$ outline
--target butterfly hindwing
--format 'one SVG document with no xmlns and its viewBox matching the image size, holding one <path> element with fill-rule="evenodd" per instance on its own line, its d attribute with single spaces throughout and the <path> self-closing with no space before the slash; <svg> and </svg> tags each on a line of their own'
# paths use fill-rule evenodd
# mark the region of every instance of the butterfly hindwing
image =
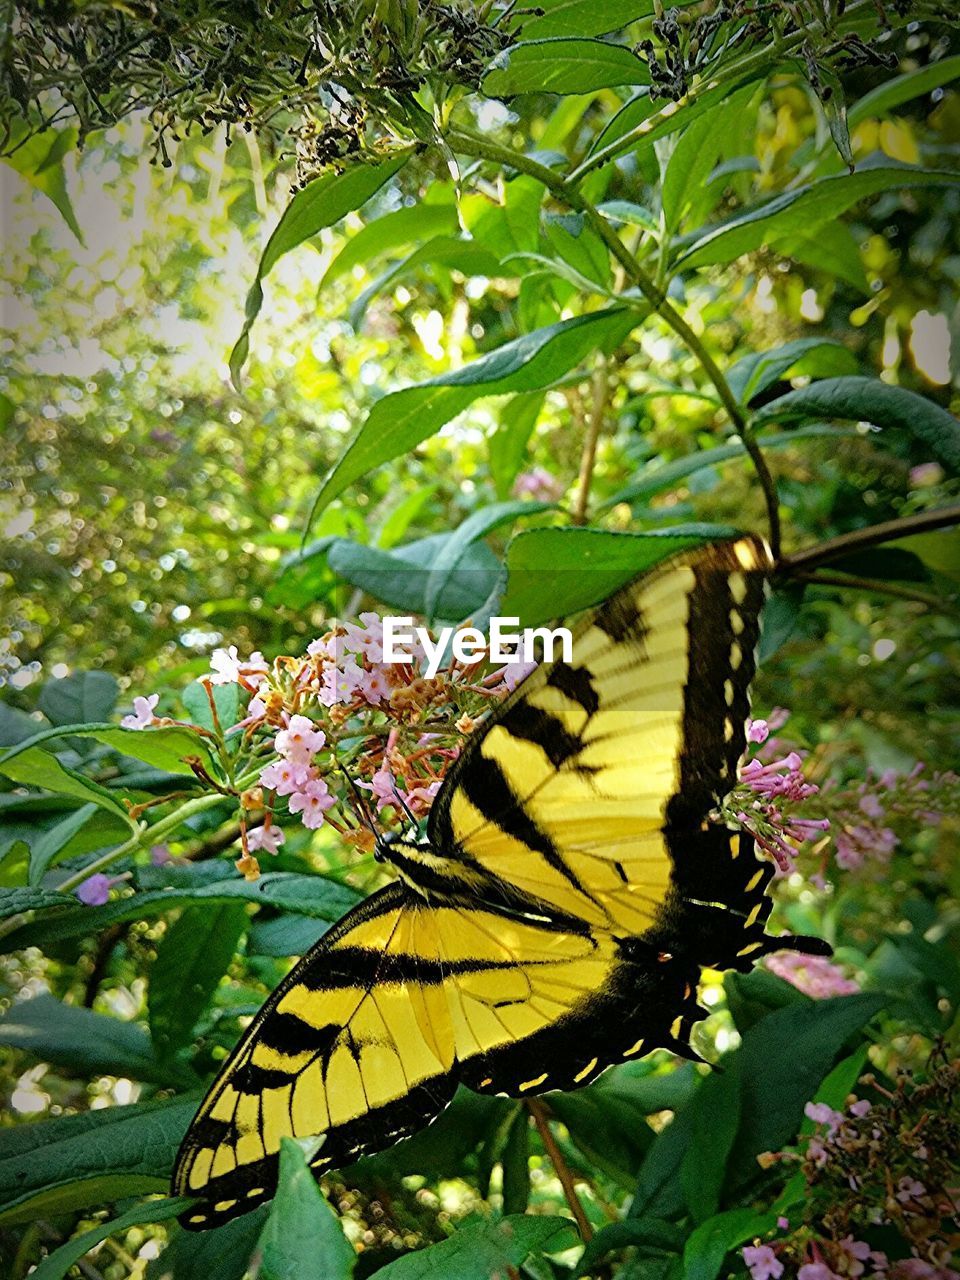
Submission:
<svg viewBox="0 0 960 1280">
<path fill-rule="evenodd" d="M 575 629 L 571 660 L 546 663 L 526 679 L 470 740 L 433 805 L 427 830 L 431 846 L 548 910 L 634 935 L 651 926 L 672 885 L 674 834 L 699 829 L 710 809 L 731 789 L 744 746 L 749 690 L 770 556 L 762 540 L 741 537 L 677 556 L 620 590 Z"/>
</svg>

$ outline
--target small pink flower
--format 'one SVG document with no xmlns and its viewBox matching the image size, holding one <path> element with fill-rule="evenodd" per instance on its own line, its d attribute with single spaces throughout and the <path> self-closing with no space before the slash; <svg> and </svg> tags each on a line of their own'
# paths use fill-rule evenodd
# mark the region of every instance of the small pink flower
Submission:
<svg viewBox="0 0 960 1280">
<path fill-rule="evenodd" d="M 367 611 L 359 615 L 361 627 L 354 624 L 344 624 L 344 634 L 337 639 L 344 649 L 363 656 L 371 663 L 380 663 L 383 659 L 383 627 L 381 618 L 375 612 Z"/>
<path fill-rule="evenodd" d="M 874 794 L 868 792 L 861 796 L 858 807 L 866 816 L 875 819 L 879 819 L 884 816 L 885 811 L 878 797 Z"/>
<path fill-rule="evenodd" d="M 800 953 L 783 951 L 768 956 L 765 961 L 765 967 L 806 994 L 816 999 L 855 994 L 860 990 L 858 984 L 845 976 L 842 970 L 825 957 L 804 955 Z"/>
<path fill-rule="evenodd" d="M 261 772 L 259 780 L 261 785 L 276 792 L 279 796 L 288 796 L 303 788 L 310 779 L 311 775 L 307 766 L 286 760 L 278 760 L 266 766 Z"/>
<path fill-rule="evenodd" d="M 313 722 L 307 717 L 300 715 L 292 715 L 289 720 L 285 729 L 279 731 L 276 736 L 275 746 L 278 753 L 294 764 L 309 765 L 315 753 L 324 746 L 326 739 L 324 732 L 315 728 Z"/>
<path fill-rule="evenodd" d="M 312 657 L 316 657 L 334 659 L 336 655 L 335 653 L 336 637 L 328 638 L 316 638 L 307 645 L 307 654 Z"/>
<path fill-rule="evenodd" d="M 848 1112 L 857 1118 L 861 1118 L 869 1113 L 872 1109 L 872 1104 L 866 1100 L 855 1100 L 848 1108 Z"/>
<path fill-rule="evenodd" d="M 865 1242 L 854 1240 L 852 1235 L 848 1235 L 839 1242 L 840 1247 L 846 1254 L 849 1260 L 846 1269 L 847 1274 L 853 1277 L 861 1276 L 865 1270 L 864 1263 L 870 1259 L 872 1251 L 870 1245 Z"/>
<path fill-rule="evenodd" d="M 322 824 L 325 812 L 336 803 L 335 797 L 329 792 L 326 782 L 322 779 L 311 779 L 302 791 L 294 793 L 289 799 L 289 809 L 291 813 L 300 813 L 303 826 L 309 829 L 318 829 Z"/>
<path fill-rule="evenodd" d="M 373 667 L 363 671 L 362 678 L 359 685 L 359 689 L 366 701 L 372 705 L 379 705 L 385 700 L 389 698 L 391 689 L 384 669 L 380 667 Z"/>
<path fill-rule="evenodd" d="M 805 1106 L 804 1111 L 805 1115 L 816 1123 L 827 1126 L 828 1137 L 832 1137 L 844 1119 L 843 1114 L 823 1103 L 808 1102 Z"/>
<path fill-rule="evenodd" d="M 285 832 L 273 822 L 269 826 L 265 824 L 261 826 L 248 831 L 247 836 L 247 847 L 250 852 L 261 850 L 276 855 L 279 848 L 285 841 Z"/>
<path fill-rule="evenodd" d="M 550 502 L 556 501 L 563 495 L 564 487 L 558 479 L 545 469 L 541 467 L 535 467 L 529 471 L 520 473 L 515 479 L 512 490 L 514 497 L 529 496 L 537 501 Z"/>
<path fill-rule="evenodd" d="M 752 743 L 760 744 L 766 741 L 770 733 L 770 729 L 767 721 L 762 719 L 748 721 L 746 736 L 747 742 Z"/>
<path fill-rule="evenodd" d="M 151 847 L 150 854 L 150 861 L 152 866 L 157 867 L 161 867 L 167 865 L 173 861 L 168 846 L 164 844 L 159 844 Z"/>
<path fill-rule="evenodd" d="M 807 1151 L 807 1156 L 818 1167 L 822 1167 L 826 1165 L 830 1158 L 830 1154 L 821 1139 L 814 1137 L 809 1140 Z"/>
<path fill-rule="evenodd" d="M 350 703 L 361 686 L 364 676 L 363 670 L 352 659 L 348 659 L 341 665 L 330 665 L 323 671 L 323 683 L 318 695 L 321 703 L 327 706 Z"/>
<path fill-rule="evenodd" d="M 396 782 L 393 774 L 388 767 L 384 764 L 373 774 L 370 782 L 357 782 L 359 787 L 372 792 L 379 813 L 386 804 L 399 805 Z"/>
<path fill-rule="evenodd" d="M 84 905 L 97 906 L 106 904 L 109 899 L 109 891 L 113 884 L 120 882 L 120 878 L 113 878 L 101 873 L 95 873 L 79 884 L 74 891 L 75 895 Z"/>
<path fill-rule="evenodd" d="M 899 1180 L 896 1195 L 896 1199 L 902 1203 L 923 1198 L 927 1193 L 925 1185 L 916 1179 L 905 1175 Z"/>
<path fill-rule="evenodd" d="M 159 700 L 159 694 L 153 694 L 146 697 L 138 696 L 133 699 L 134 714 L 125 716 L 120 721 L 121 727 L 130 729 L 141 730 L 153 724 L 155 720 L 154 710 Z"/>
<path fill-rule="evenodd" d="M 267 709 L 266 704 L 256 695 L 249 700 L 246 716 L 233 727 L 238 728 L 246 728 L 260 723 L 266 715 Z"/>
<path fill-rule="evenodd" d="M 500 674 L 503 684 L 510 693 L 530 674 L 536 669 L 539 663 L 515 660 L 502 668 Z"/>
<path fill-rule="evenodd" d="M 429 810 L 433 800 L 440 788 L 442 782 L 438 779 L 425 787 L 421 786 L 415 787 L 406 793 L 405 800 L 407 805 L 416 815 Z"/>
<path fill-rule="evenodd" d="M 824 1262 L 805 1263 L 798 1271 L 798 1280 L 841 1280 Z"/>
<path fill-rule="evenodd" d="M 750 1271 L 753 1280 L 779 1280 L 783 1273 L 784 1266 L 770 1246 L 765 1244 L 757 1246 L 747 1246 L 743 1248 L 742 1255 Z"/>
<path fill-rule="evenodd" d="M 255 687 L 268 675 L 268 666 L 260 651 L 255 651 L 246 661 L 239 658 L 237 647 L 234 645 L 214 650 L 210 659 L 211 673 L 209 677 L 211 683 L 215 685 L 245 682 Z"/>
<path fill-rule="evenodd" d="M 789 1219 L 782 1215 L 777 1218 L 777 1224 L 778 1229 L 784 1231 L 788 1230 L 790 1226 Z"/>
</svg>

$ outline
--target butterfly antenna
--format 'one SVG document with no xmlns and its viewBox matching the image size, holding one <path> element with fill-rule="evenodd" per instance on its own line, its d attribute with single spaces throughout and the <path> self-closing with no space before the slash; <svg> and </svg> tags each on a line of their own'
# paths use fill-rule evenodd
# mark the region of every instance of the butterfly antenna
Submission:
<svg viewBox="0 0 960 1280">
<path fill-rule="evenodd" d="M 419 833 L 419 824 L 408 805 L 405 799 L 395 786 L 394 793 L 396 801 L 410 822 L 412 827 L 416 833 Z"/>
</svg>

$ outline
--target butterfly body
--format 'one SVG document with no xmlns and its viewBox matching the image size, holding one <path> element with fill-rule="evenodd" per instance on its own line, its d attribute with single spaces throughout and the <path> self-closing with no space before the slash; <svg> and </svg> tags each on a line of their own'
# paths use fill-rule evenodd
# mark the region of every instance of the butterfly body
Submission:
<svg viewBox="0 0 960 1280">
<path fill-rule="evenodd" d="M 663 1047 L 692 1058 L 691 1027 L 703 1014 L 695 999 L 702 967 L 747 969 L 764 953 L 784 946 L 827 952 L 818 940 L 768 937 L 770 863 L 758 859 L 751 839 L 711 822 L 708 817 L 736 781 L 770 555 L 760 539 L 740 538 L 677 556 L 617 592 L 575 630 L 572 660 L 544 664 L 514 691 L 467 744 L 436 796 L 423 841 L 381 839 L 376 857 L 393 864 L 400 878 L 346 915 L 287 976 L 254 1019 L 205 1099 L 178 1155 L 174 1190 L 203 1199 L 182 1221 L 198 1230 L 245 1212 L 273 1194 L 281 1138 L 320 1136 L 312 1165 L 318 1173 L 390 1145 L 437 1117 L 459 1086 L 518 1097 L 584 1086 L 610 1065 Z"/>
</svg>

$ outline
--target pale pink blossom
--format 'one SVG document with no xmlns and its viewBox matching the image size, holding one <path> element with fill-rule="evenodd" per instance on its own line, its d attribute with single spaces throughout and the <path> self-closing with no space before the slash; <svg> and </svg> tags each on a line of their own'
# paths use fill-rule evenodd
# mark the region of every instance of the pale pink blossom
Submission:
<svg viewBox="0 0 960 1280">
<path fill-rule="evenodd" d="M 314 724 L 309 718 L 302 715 L 292 715 L 285 728 L 278 732 L 275 739 L 275 748 L 280 755 L 294 764 L 309 765 L 313 757 L 325 744 L 326 736 L 322 730 L 315 728 Z"/>
<path fill-rule="evenodd" d="M 261 826 L 248 831 L 247 836 L 247 846 L 249 853 L 260 850 L 275 855 L 280 847 L 285 841 L 285 832 L 277 825 L 272 822 L 269 826 L 265 824 Z"/>
<path fill-rule="evenodd" d="M 537 501 L 555 502 L 563 495 L 564 485 L 543 467 L 535 467 L 530 470 L 517 475 L 512 488 L 513 496 L 518 497 L 529 496 Z"/>
<path fill-rule="evenodd" d="M 335 647 L 336 645 L 336 637 L 332 636 L 328 638 L 317 638 L 310 642 L 307 647 L 308 656 L 332 659 L 336 657 Z"/>
<path fill-rule="evenodd" d="M 138 696 L 133 699 L 134 714 L 125 716 L 119 721 L 122 727 L 130 729 L 141 730 L 153 724 L 155 720 L 154 710 L 159 700 L 159 694 L 154 694 L 147 696 Z"/>
<path fill-rule="evenodd" d="M 896 1195 L 897 1200 L 903 1203 L 921 1198 L 927 1194 L 925 1185 L 916 1179 L 905 1175 L 899 1180 Z"/>
<path fill-rule="evenodd" d="M 338 638 L 344 648 L 358 655 L 363 655 L 369 663 L 380 663 L 383 659 L 383 625 L 379 615 L 370 610 L 359 614 L 361 626 L 349 623 L 344 626 L 344 634 Z"/>
<path fill-rule="evenodd" d="M 855 994 L 860 989 L 857 983 L 846 976 L 840 968 L 825 957 L 805 955 L 799 952 L 781 951 L 765 958 L 765 967 L 806 994 L 816 999 Z"/>
<path fill-rule="evenodd" d="M 150 861 L 152 866 L 157 867 L 161 867 L 169 864 L 173 860 L 168 847 L 166 844 L 158 844 L 151 847 L 150 852 Z"/>
<path fill-rule="evenodd" d="M 384 669 L 378 666 L 363 670 L 359 690 L 367 702 L 373 705 L 379 705 L 390 696 L 391 688 Z"/>
<path fill-rule="evenodd" d="M 536 669 L 538 662 L 524 662 L 520 660 L 514 660 L 502 668 L 500 672 L 501 681 L 508 691 L 512 692 L 524 679 Z"/>
<path fill-rule="evenodd" d="M 761 719 L 757 719 L 748 721 L 746 733 L 746 739 L 748 743 L 760 744 L 766 741 L 770 732 L 768 721 Z"/>
<path fill-rule="evenodd" d="M 282 759 L 266 766 L 261 772 L 259 780 L 261 785 L 283 796 L 291 795 L 304 787 L 311 777 L 310 769 L 305 765 Z"/>
<path fill-rule="evenodd" d="M 256 651 L 246 660 L 240 659 L 236 645 L 220 648 L 213 651 L 210 660 L 211 672 L 209 679 L 212 684 L 246 683 L 256 687 L 268 674 L 268 665 L 260 652 Z"/>
<path fill-rule="evenodd" d="M 405 802 L 412 812 L 419 814 L 429 810 L 433 800 L 442 785 L 439 779 L 425 786 L 417 786 L 408 791 L 405 796 Z"/>
<path fill-rule="evenodd" d="M 879 819 L 884 816 L 885 810 L 878 797 L 872 793 L 865 793 L 860 798 L 858 805 L 859 809 L 867 816 L 874 819 Z"/>
<path fill-rule="evenodd" d="M 855 1100 L 848 1108 L 848 1112 L 859 1119 L 868 1114 L 872 1109 L 872 1104 L 866 1100 Z"/>
<path fill-rule="evenodd" d="M 267 711 L 267 705 L 256 695 L 249 700 L 246 716 L 233 728 L 246 728 L 260 723 L 265 716 Z"/>
<path fill-rule="evenodd" d="M 805 1115 L 816 1123 L 827 1126 L 827 1136 L 831 1138 L 844 1120 L 843 1114 L 824 1103 L 808 1102 L 804 1108 Z"/>
<path fill-rule="evenodd" d="M 757 1246 L 747 1246 L 743 1248 L 742 1253 L 753 1280 L 779 1280 L 784 1271 L 784 1266 L 769 1245 L 762 1244 Z"/>
<path fill-rule="evenodd" d="M 318 696 L 321 703 L 327 706 L 351 702 L 361 686 L 364 676 L 363 670 L 352 659 L 348 659 L 340 666 L 329 665 L 323 672 L 323 681 Z"/>
<path fill-rule="evenodd" d="M 324 779 L 314 778 L 307 783 L 303 790 L 295 793 L 289 799 L 289 809 L 291 813 L 301 813 L 302 824 L 309 829 L 318 829 L 322 824 L 325 812 L 335 804 L 335 798 L 329 791 Z"/>
<path fill-rule="evenodd" d="M 385 763 L 373 774 L 370 782 L 358 782 L 357 786 L 372 792 L 378 813 L 387 804 L 399 805 L 399 798 L 394 775 Z"/>
<path fill-rule="evenodd" d="M 853 1277 L 861 1276 L 865 1269 L 864 1263 L 870 1260 L 872 1252 L 870 1245 L 865 1242 L 854 1240 L 853 1235 L 848 1235 L 839 1241 L 839 1246 L 847 1256 L 846 1274 Z"/>
<path fill-rule="evenodd" d="M 797 1275 L 799 1280 L 842 1280 L 825 1263 L 820 1262 L 807 1263 L 800 1267 Z"/>
</svg>

